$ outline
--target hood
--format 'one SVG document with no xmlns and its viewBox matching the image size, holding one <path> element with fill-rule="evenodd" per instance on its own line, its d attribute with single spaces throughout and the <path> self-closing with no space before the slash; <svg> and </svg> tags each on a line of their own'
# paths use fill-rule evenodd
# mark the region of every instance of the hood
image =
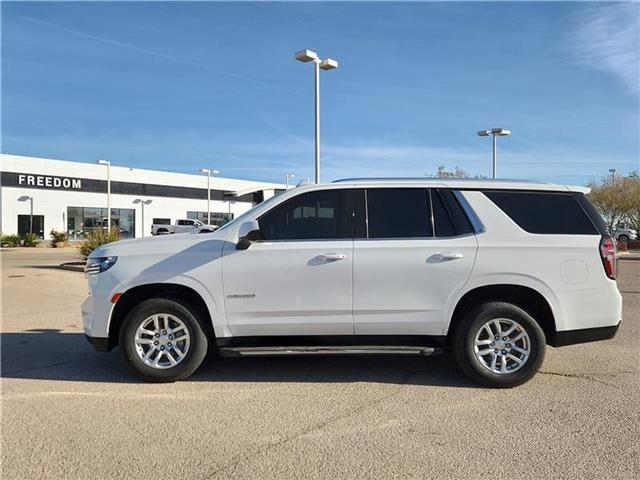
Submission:
<svg viewBox="0 0 640 480">
<path fill-rule="evenodd" d="M 214 242 L 218 243 L 226 237 L 227 231 L 217 232 L 198 233 L 194 232 L 175 234 L 154 236 L 123 240 L 103 245 L 97 248 L 91 253 L 90 257 L 124 256 L 131 255 L 137 255 L 172 254 L 186 249 L 198 244 L 210 244 Z"/>
</svg>

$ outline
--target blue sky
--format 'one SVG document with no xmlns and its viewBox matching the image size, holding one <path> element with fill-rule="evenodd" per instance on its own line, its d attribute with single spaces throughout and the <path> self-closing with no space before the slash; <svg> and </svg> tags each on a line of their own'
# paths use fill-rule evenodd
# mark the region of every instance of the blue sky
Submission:
<svg viewBox="0 0 640 480">
<path fill-rule="evenodd" d="M 610 167 L 624 173 L 638 168 L 640 154 L 639 93 L 638 89 L 640 4 L 636 3 L 36 3 L 2 3 L 2 152 L 85 161 L 106 158 L 119 165 L 193 172 L 206 165 L 221 170 L 223 176 L 283 182 L 284 173 L 313 177 L 312 67 L 293 60 L 294 51 L 307 47 L 340 60 L 340 69 L 322 73 L 322 112 L 323 180 L 355 176 L 423 176 L 442 164 L 489 176 L 491 169 L 491 140 L 475 136 L 478 129 L 497 127 L 511 128 L 513 135 L 498 142 L 499 174 L 502 178 L 528 178 L 580 184 L 605 175 Z"/>
</svg>

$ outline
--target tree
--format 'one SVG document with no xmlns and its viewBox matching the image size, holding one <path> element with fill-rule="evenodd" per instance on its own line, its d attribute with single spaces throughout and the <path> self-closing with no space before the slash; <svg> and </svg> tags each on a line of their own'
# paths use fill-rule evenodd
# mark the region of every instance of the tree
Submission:
<svg viewBox="0 0 640 480">
<path fill-rule="evenodd" d="M 631 228 L 635 229 L 638 232 L 640 232 L 640 178 L 637 171 L 631 172 L 628 183 L 630 201 L 629 211 L 627 214 L 627 219 Z M 634 172 L 636 176 L 631 176 Z"/>
<path fill-rule="evenodd" d="M 464 170 L 456 166 L 454 171 L 449 171 L 447 170 L 445 165 L 439 165 L 436 175 L 427 175 L 433 178 L 471 178 L 482 179 L 487 178 L 477 174 L 473 175 L 468 173 Z"/>
<path fill-rule="evenodd" d="M 588 195 L 591 201 L 604 217 L 611 232 L 617 227 L 619 222 L 627 220 L 636 225 L 640 222 L 640 197 L 639 190 L 640 180 L 635 178 L 623 177 L 615 181 L 615 185 L 611 185 L 610 179 L 605 178 L 598 182 L 594 182 L 589 185 L 591 191 Z"/>
</svg>

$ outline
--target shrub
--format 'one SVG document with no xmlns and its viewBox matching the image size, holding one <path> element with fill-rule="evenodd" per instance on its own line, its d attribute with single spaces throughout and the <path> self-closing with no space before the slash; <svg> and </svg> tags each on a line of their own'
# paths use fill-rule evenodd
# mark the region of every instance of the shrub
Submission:
<svg viewBox="0 0 640 480">
<path fill-rule="evenodd" d="M 66 232 L 61 232 L 54 229 L 52 229 L 50 233 L 51 238 L 50 242 L 50 246 L 53 248 L 57 248 L 59 245 L 63 245 L 67 242 L 68 238 L 68 236 Z"/>
<path fill-rule="evenodd" d="M 19 245 L 19 241 L 20 239 L 18 235 L 1 235 L 0 238 L 0 245 L 4 247 L 15 247 Z"/>
<path fill-rule="evenodd" d="M 88 234 L 79 246 L 79 252 L 85 261 L 88 258 L 92 251 L 99 247 L 99 246 L 119 240 L 119 231 L 114 229 L 109 233 L 105 230 L 95 230 Z"/>
<path fill-rule="evenodd" d="M 27 247 L 35 247 L 39 244 L 40 240 L 36 234 L 34 233 L 27 233 L 23 238 L 24 246 Z"/>
</svg>

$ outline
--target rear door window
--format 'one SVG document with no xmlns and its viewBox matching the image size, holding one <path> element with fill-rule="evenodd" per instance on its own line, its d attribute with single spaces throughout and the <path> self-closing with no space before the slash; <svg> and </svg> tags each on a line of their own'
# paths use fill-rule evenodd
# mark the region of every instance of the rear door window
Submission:
<svg viewBox="0 0 640 480">
<path fill-rule="evenodd" d="M 366 199 L 368 218 L 368 237 L 372 239 L 391 238 L 414 238 L 433 237 L 431 222 L 431 212 L 428 191 L 424 189 L 402 188 L 371 188 L 366 190 Z"/>
<path fill-rule="evenodd" d="M 524 230 L 530 233 L 541 234 L 598 234 L 598 231 L 589 217 L 572 193 L 553 192 L 496 191 L 484 191 L 483 193 L 492 201 L 518 225 Z"/>
</svg>

